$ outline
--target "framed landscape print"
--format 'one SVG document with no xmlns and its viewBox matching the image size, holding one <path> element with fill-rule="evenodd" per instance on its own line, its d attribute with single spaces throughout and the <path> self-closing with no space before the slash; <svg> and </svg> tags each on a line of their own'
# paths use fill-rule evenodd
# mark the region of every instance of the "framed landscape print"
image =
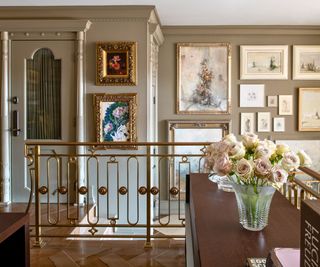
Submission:
<svg viewBox="0 0 320 267">
<path fill-rule="evenodd" d="M 240 87 L 240 107 L 264 107 L 265 105 L 265 95 L 264 84 L 241 84 Z"/>
<path fill-rule="evenodd" d="M 293 47 L 293 80 L 320 80 L 320 45 L 297 45 Z"/>
<path fill-rule="evenodd" d="M 285 132 L 285 118 L 277 117 L 276 116 L 273 120 L 273 131 L 276 132 Z"/>
<path fill-rule="evenodd" d="M 96 63 L 97 65 L 96 82 L 97 85 L 101 85 L 130 86 L 136 85 L 137 81 L 136 66 L 136 62 L 137 44 L 134 42 L 100 42 L 96 44 Z"/>
<path fill-rule="evenodd" d="M 279 102 L 278 111 L 279 115 L 293 115 L 293 96 L 291 95 L 279 95 Z"/>
<path fill-rule="evenodd" d="M 168 142 L 208 142 L 210 143 L 219 141 L 230 132 L 231 122 L 229 121 L 168 121 Z M 172 180 L 172 185 L 176 186 L 180 186 L 181 189 L 185 190 L 185 176 L 190 172 L 196 172 L 203 171 L 204 162 L 199 155 L 203 155 L 201 150 L 204 146 L 173 146 L 169 152 L 169 153 L 183 155 L 187 155 L 187 161 L 183 161 L 183 157 L 174 157 L 174 163 L 170 173 Z"/>
<path fill-rule="evenodd" d="M 136 93 L 128 93 L 126 94 L 96 94 L 93 96 L 94 106 L 95 119 L 96 123 L 96 138 L 97 142 L 121 142 L 128 143 L 137 141 L 136 134 Z M 121 145 L 120 148 L 127 148 Z M 128 148 L 132 149 L 132 146 Z"/>
<path fill-rule="evenodd" d="M 241 125 L 240 127 L 241 129 L 240 134 L 242 135 L 246 133 L 254 133 L 255 129 L 254 124 L 255 126 L 254 113 L 241 113 L 240 116 L 241 117 L 240 120 Z"/>
<path fill-rule="evenodd" d="M 320 88 L 299 88 L 299 108 L 298 125 L 299 131 L 320 131 L 320 104 L 319 106 L 320 100 Z"/>
<path fill-rule="evenodd" d="M 251 79 L 288 79 L 288 45 L 241 45 L 240 48 L 240 79 L 248 80 Z"/>
<path fill-rule="evenodd" d="M 177 99 L 176 112 L 179 114 L 230 114 L 230 105 L 231 95 L 230 91 L 231 79 L 231 46 L 227 43 L 177 43 Z"/>
<path fill-rule="evenodd" d="M 271 116 L 270 112 L 258 112 L 257 121 L 257 131 L 260 132 L 270 132 L 271 130 Z"/>
</svg>

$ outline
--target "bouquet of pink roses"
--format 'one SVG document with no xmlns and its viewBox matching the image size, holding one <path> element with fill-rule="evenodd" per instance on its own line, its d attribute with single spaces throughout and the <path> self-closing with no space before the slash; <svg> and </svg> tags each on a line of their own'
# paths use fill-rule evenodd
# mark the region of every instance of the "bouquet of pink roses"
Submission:
<svg viewBox="0 0 320 267">
<path fill-rule="evenodd" d="M 206 167 L 220 176 L 227 176 L 237 183 L 243 185 L 263 186 L 272 184 L 285 183 L 290 176 L 301 166 L 310 166 L 312 162 L 310 158 L 304 151 L 300 150 L 296 153 L 291 150 L 287 144 L 276 144 L 272 141 L 268 140 L 259 140 L 257 135 L 250 133 L 241 136 L 241 142 L 232 134 L 227 135 L 222 141 L 214 143 L 207 147 L 206 154 Z"/>
</svg>

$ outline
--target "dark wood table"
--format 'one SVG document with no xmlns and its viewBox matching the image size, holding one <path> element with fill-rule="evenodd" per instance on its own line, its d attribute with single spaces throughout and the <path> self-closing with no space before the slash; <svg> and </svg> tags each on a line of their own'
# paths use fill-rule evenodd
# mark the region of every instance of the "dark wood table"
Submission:
<svg viewBox="0 0 320 267">
<path fill-rule="evenodd" d="M 239 222 L 238 213 L 235 194 L 222 191 L 218 189 L 216 184 L 210 181 L 207 174 L 190 174 L 189 179 L 187 176 L 187 204 L 190 223 L 185 224 L 191 228 L 193 251 L 193 260 L 195 266 L 209 267 L 245 267 L 246 259 L 250 257 L 266 257 L 271 249 L 277 247 L 291 247 L 298 248 L 300 236 L 300 212 L 292 206 L 286 198 L 276 191 L 272 201 L 269 217 L 269 224 L 264 230 L 257 232 L 248 231 L 241 226 Z"/>
<path fill-rule="evenodd" d="M 29 237 L 29 218 L 28 214 L 22 213 L 0 213 L 0 266 L 5 262 L 8 266 L 12 266 L 23 267 L 21 266 L 30 267 L 30 260 Z"/>
</svg>

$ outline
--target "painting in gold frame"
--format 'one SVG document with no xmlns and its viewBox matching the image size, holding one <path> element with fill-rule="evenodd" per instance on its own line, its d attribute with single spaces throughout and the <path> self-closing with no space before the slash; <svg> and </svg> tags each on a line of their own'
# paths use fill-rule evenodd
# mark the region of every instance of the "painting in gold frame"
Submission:
<svg viewBox="0 0 320 267">
<path fill-rule="evenodd" d="M 94 94 L 93 98 L 94 106 L 94 110 L 96 126 L 96 141 L 101 143 L 106 142 L 122 142 L 126 145 L 123 146 L 115 147 L 112 148 L 133 149 L 130 145 L 131 142 L 137 142 L 136 127 L 136 111 L 137 101 L 136 103 L 137 93 L 125 93 L 123 94 Z"/>
<path fill-rule="evenodd" d="M 230 114 L 231 104 L 231 47 L 229 43 L 177 43 L 177 97 L 176 112 L 179 114 Z"/>
<path fill-rule="evenodd" d="M 96 58 L 97 63 L 96 84 L 99 85 L 128 86 L 133 86 L 137 84 L 136 64 L 136 60 L 137 46 L 136 42 L 99 42 L 96 45 L 97 60 Z"/>
<path fill-rule="evenodd" d="M 299 131 L 320 131 L 320 108 L 319 104 L 320 100 L 320 88 L 299 88 L 299 106 L 298 127 Z"/>
</svg>

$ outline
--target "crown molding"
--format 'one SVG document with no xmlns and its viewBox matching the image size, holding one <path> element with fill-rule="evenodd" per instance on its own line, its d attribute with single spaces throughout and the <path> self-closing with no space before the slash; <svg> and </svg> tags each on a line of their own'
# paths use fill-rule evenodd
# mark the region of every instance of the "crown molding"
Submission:
<svg viewBox="0 0 320 267">
<path fill-rule="evenodd" d="M 312 26 L 304 26 L 300 25 L 296 26 L 291 26 L 276 25 L 266 26 L 254 25 L 250 26 L 236 25 L 231 26 L 226 26 L 163 26 L 162 31 L 164 35 L 320 35 L 320 26 L 316 25 Z"/>
</svg>

